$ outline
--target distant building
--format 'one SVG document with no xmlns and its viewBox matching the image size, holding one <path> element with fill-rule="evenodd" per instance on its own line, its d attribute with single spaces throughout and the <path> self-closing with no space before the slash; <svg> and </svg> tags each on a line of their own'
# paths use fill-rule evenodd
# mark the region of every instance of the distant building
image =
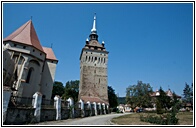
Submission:
<svg viewBox="0 0 196 128">
<path fill-rule="evenodd" d="M 104 42 L 103 41 L 101 45 L 98 41 L 98 37 L 96 27 L 96 16 L 94 16 L 93 29 L 92 27 L 91 33 L 89 36 L 89 41 L 87 37 L 86 44 L 82 50 L 80 57 L 80 80 L 79 93 L 79 97 L 77 97 L 85 102 L 89 101 L 90 102 L 103 103 L 108 104 L 108 88 L 107 84 L 108 84 L 107 70 L 108 54 L 110 52 L 106 51 Z"/>
<path fill-rule="evenodd" d="M 51 97 L 54 79 L 56 68 L 58 61 L 55 56 L 52 49 L 50 48 L 45 47 L 41 46 L 41 45 L 31 20 L 27 22 L 7 37 L 3 40 L 4 47 L 7 49 L 7 53 L 11 55 L 6 57 L 11 58 L 14 62 L 16 66 L 16 70 L 17 82 L 11 87 L 16 89 L 17 91 L 14 92 L 14 95 L 22 97 L 31 97 L 38 91 L 42 93 L 43 97 L 43 98 L 50 99 Z M 7 63 L 3 64 L 5 71 L 7 68 L 5 67 L 9 64 Z"/>
<path fill-rule="evenodd" d="M 165 90 L 166 95 L 170 97 L 173 97 L 173 94 L 171 90 L 169 88 L 166 92 Z M 159 96 L 160 94 L 161 93 L 157 90 L 151 94 L 150 95 L 150 96 L 155 97 Z M 181 97 L 182 96 L 178 96 L 176 93 L 177 98 L 180 99 Z"/>
</svg>

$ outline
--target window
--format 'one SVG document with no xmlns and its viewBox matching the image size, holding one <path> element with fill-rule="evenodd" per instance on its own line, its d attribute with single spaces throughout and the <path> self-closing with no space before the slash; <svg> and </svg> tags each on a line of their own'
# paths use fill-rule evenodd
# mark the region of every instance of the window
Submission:
<svg viewBox="0 0 196 128">
<path fill-rule="evenodd" d="M 40 53 L 40 57 L 42 54 L 43 53 Z"/>
<path fill-rule="evenodd" d="M 35 52 L 34 48 L 33 51 L 34 52 Z"/>
<path fill-rule="evenodd" d="M 23 46 L 23 49 L 26 49 L 26 46 Z"/>
<path fill-rule="evenodd" d="M 33 68 L 30 68 L 27 76 L 26 83 L 29 83 L 30 81 L 31 76 L 33 71 Z"/>
</svg>

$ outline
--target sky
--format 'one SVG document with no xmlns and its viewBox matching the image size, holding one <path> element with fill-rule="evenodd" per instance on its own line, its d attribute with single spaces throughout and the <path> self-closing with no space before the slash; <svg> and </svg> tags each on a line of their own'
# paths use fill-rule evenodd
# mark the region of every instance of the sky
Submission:
<svg viewBox="0 0 196 128">
<path fill-rule="evenodd" d="M 185 85 L 185 82 L 191 85 L 193 81 L 193 7 L 192 3 L 146 3 L 136 2 L 120 3 L 103 3 L 97 2 L 99 3 L 3 3 L 3 38 L 7 37 L 10 34 L 32 18 L 33 23 L 39 39 L 42 46 L 48 47 L 52 47 L 56 57 L 59 61 L 57 65 L 55 76 L 55 81 L 60 81 L 65 85 L 67 81 L 80 79 L 80 61 L 79 59 L 82 49 L 85 45 L 86 38 L 88 38 L 93 25 L 94 12 L 97 18 L 96 22 L 96 26 L 99 42 L 104 41 L 106 49 L 109 53 L 108 58 L 108 86 L 112 86 L 116 93 L 120 97 L 126 96 L 126 88 L 130 85 L 135 85 L 139 81 L 150 84 L 154 91 L 159 89 L 160 85 L 165 91 L 169 88 L 177 94 L 182 96 Z"/>
</svg>

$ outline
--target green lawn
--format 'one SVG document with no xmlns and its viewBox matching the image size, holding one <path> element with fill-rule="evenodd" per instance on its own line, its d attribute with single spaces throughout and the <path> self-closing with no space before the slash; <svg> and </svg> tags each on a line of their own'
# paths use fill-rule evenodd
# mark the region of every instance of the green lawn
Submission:
<svg viewBox="0 0 196 128">
<path fill-rule="evenodd" d="M 140 121 L 140 115 L 143 114 L 148 114 L 146 113 L 134 113 L 132 114 L 126 115 L 114 118 L 111 121 L 114 123 L 120 125 L 155 125 L 157 124 L 153 124 L 145 122 Z M 178 125 L 193 125 L 193 113 L 191 112 L 181 112 L 177 114 L 177 118 L 179 118 Z"/>
</svg>

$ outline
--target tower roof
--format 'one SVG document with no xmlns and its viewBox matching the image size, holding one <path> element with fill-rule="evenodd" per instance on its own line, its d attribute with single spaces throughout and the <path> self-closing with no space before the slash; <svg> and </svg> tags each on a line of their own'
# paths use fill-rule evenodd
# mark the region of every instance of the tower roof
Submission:
<svg viewBox="0 0 196 128">
<path fill-rule="evenodd" d="M 43 49 L 46 54 L 46 59 L 53 60 L 54 60 L 58 61 L 56 57 L 55 56 L 54 52 L 53 52 L 52 48 L 44 47 L 43 48 Z"/>
<path fill-rule="evenodd" d="M 43 52 L 44 52 L 39 40 L 33 25 L 32 20 L 30 20 L 27 22 L 11 34 L 2 41 L 12 41 L 28 45 L 32 46 Z"/>
</svg>

